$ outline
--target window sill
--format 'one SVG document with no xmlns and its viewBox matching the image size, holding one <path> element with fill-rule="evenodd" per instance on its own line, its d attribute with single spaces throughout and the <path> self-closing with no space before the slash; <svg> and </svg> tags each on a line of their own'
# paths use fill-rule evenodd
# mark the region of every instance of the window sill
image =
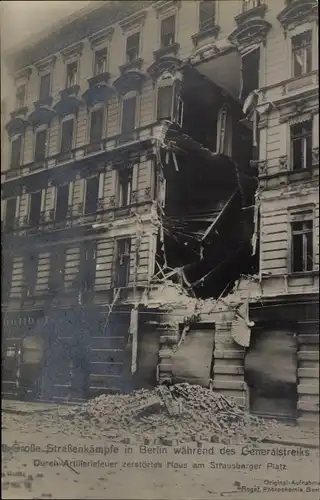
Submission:
<svg viewBox="0 0 320 500">
<path fill-rule="evenodd" d="M 103 82 L 106 83 L 108 83 L 110 77 L 110 73 L 109 72 L 105 72 L 96 75 L 88 79 L 88 83 L 90 88 L 91 88 L 96 85 Z"/>
<path fill-rule="evenodd" d="M 197 46 L 199 42 L 206 38 L 212 37 L 216 38 L 218 35 L 220 31 L 220 27 L 217 25 L 212 25 L 212 26 L 205 28 L 207 29 L 202 29 L 197 33 L 191 36 L 191 38 L 195 46 Z"/>
<path fill-rule="evenodd" d="M 310 277 L 319 275 L 319 270 L 313 270 L 309 271 L 304 271 L 292 272 L 288 274 L 288 278 Z"/>
<path fill-rule="evenodd" d="M 248 20 L 253 19 L 263 19 L 267 10 L 267 6 L 266 4 L 262 4 L 262 5 L 255 7 L 253 7 L 239 14 L 234 18 L 237 25 L 240 26 L 246 23 Z"/>
<path fill-rule="evenodd" d="M 133 69 L 137 69 L 140 70 L 142 66 L 143 62 L 143 60 L 142 58 L 138 58 L 132 61 L 128 62 L 127 62 L 120 66 L 119 65 L 119 70 L 121 74 L 125 73 L 125 72 Z"/>
<path fill-rule="evenodd" d="M 302 168 L 304 169 L 297 169 L 291 170 L 288 172 L 288 176 L 290 181 L 298 181 L 312 178 L 312 169 L 308 169 Z"/>
<path fill-rule="evenodd" d="M 153 52 L 154 58 L 157 63 L 163 56 L 170 54 L 172 54 L 176 55 L 179 50 L 180 46 L 177 42 L 173 44 L 166 47 L 163 47 Z"/>
</svg>

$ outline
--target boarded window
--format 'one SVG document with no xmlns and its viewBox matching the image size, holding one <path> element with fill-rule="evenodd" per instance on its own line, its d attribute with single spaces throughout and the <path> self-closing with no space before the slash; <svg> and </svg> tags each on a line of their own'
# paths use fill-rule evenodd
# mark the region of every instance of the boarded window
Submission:
<svg viewBox="0 0 320 500">
<path fill-rule="evenodd" d="M 291 76 L 297 77 L 308 73 L 312 71 L 312 31 L 308 31 L 301 34 L 297 35 L 292 38 L 292 61 L 293 75 Z"/>
<path fill-rule="evenodd" d="M 161 48 L 164 48 L 173 45 L 175 42 L 175 16 L 171 16 L 167 18 L 162 20 L 161 25 Z"/>
<path fill-rule="evenodd" d="M 16 198 L 11 198 L 6 201 L 6 207 L 5 220 L 4 229 L 7 231 L 12 231 L 14 228 L 16 212 L 16 208 L 17 202 Z"/>
<path fill-rule="evenodd" d="M 16 93 L 16 108 L 19 109 L 23 108 L 25 103 L 26 91 L 26 86 L 27 85 L 23 84 L 19 86 L 18 87 Z"/>
<path fill-rule="evenodd" d="M 21 161 L 22 140 L 22 136 L 21 135 L 12 141 L 11 146 L 11 161 L 10 166 L 12 169 L 20 167 Z"/>
<path fill-rule="evenodd" d="M 95 241 L 89 241 L 84 243 L 81 247 L 80 252 L 80 270 L 79 268 L 81 291 L 91 291 L 94 289 L 96 273 L 96 262 L 97 246 Z"/>
<path fill-rule="evenodd" d="M 93 176 L 95 177 L 88 178 L 86 181 L 86 186 L 85 209 L 85 214 L 95 214 L 97 210 L 98 197 L 99 189 L 99 176 Z"/>
<path fill-rule="evenodd" d="M 125 239 L 121 239 L 116 242 L 116 259 L 115 286 L 120 287 L 125 287 L 129 284 L 130 268 L 130 257 L 131 241 L 130 237 Z"/>
<path fill-rule="evenodd" d="M 24 269 L 25 293 L 28 297 L 34 295 L 36 287 L 37 280 L 37 276 L 39 257 L 38 253 L 32 253 L 24 255 Z"/>
<path fill-rule="evenodd" d="M 42 130 L 36 134 L 35 155 L 35 161 L 42 161 L 45 159 L 46 153 L 46 146 L 47 130 Z"/>
<path fill-rule="evenodd" d="M 216 3 L 215 1 L 207 0 L 200 0 L 199 9 L 199 29 L 200 31 L 205 30 L 210 27 L 214 26 L 215 23 Z"/>
<path fill-rule="evenodd" d="M 291 162 L 293 170 L 298 170 L 312 167 L 312 120 L 310 120 L 305 122 L 294 125 L 291 128 Z"/>
<path fill-rule="evenodd" d="M 292 222 L 291 226 L 292 232 L 292 272 L 298 272 L 309 271 L 313 270 L 313 221 L 311 220 Z"/>
<path fill-rule="evenodd" d="M 30 194 L 30 200 L 29 221 L 29 225 L 32 227 L 38 227 L 40 222 L 41 202 L 42 195 L 42 191 L 38 191 Z"/>
<path fill-rule="evenodd" d="M 62 123 L 61 138 L 61 153 L 71 152 L 73 145 L 73 138 L 74 120 L 72 119 L 68 119 L 70 120 L 67 120 Z"/>
<path fill-rule="evenodd" d="M 40 83 L 39 100 L 43 100 L 49 97 L 51 95 L 50 94 L 51 74 L 49 73 L 45 75 L 42 75 L 41 78 Z"/>
<path fill-rule="evenodd" d="M 95 52 L 94 75 L 104 74 L 107 70 L 107 47 L 102 49 Z"/>
<path fill-rule="evenodd" d="M 57 190 L 56 204 L 55 219 L 58 222 L 64 221 L 67 217 L 68 209 L 69 187 L 69 184 L 65 184 L 58 187 Z"/>
<path fill-rule="evenodd" d="M 174 89 L 173 91 L 173 86 L 163 86 L 158 89 L 157 104 L 157 120 L 172 120 L 172 107 L 173 95 Z"/>
<path fill-rule="evenodd" d="M 78 62 L 77 64 L 77 61 L 73 61 L 75 62 L 72 62 L 67 65 L 66 86 L 67 88 L 72 87 L 77 84 Z"/>
<path fill-rule="evenodd" d="M 140 33 L 138 32 L 128 37 L 126 43 L 126 62 L 131 62 L 136 60 L 139 56 Z"/>
<path fill-rule="evenodd" d="M 124 207 L 130 205 L 131 201 L 132 185 L 132 170 L 130 169 L 123 169 L 119 170 L 119 197 L 118 199 L 119 203 L 119 207 Z"/>
<path fill-rule="evenodd" d="M 99 109 L 94 111 L 93 110 L 91 114 L 90 133 L 90 143 L 96 143 L 101 141 L 103 129 L 103 122 L 104 112 L 103 107 Z"/>
<path fill-rule="evenodd" d="M 56 250 L 51 254 L 50 270 L 48 287 L 51 292 L 56 292 L 60 291 L 64 289 L 64 277 L 65 273 L 66 253 L 66 249 L 60 248 Z"/>
</svg>

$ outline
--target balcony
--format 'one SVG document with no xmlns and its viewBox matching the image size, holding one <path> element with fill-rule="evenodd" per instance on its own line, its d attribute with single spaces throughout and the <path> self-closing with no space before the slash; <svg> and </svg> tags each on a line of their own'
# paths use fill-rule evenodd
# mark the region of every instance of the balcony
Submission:
<svg viewBox="0 0 320 500">
<path fill-rule="evenodd" d="M 129 60 L 119 67 L 120 74 L 121 73 L 123 73 L 129 70 L 136 69 L 140 70 L 143 64 L 143 59 L 140 57 L 138 57 L 132 60 Z"/>
<path fill-rule="evenodd" d="M 286 33 L 290 26 L 294 26 L 298 23 L 305 21 L 309 21 L 318 20 L 318 4 L 317 0 L 286 0 L 286 6 L 280 13 L 277 17 L 278 20 L 281 24 L 286 35 Z"/>
<path fill-rule="evenodd" d="M 171 55 L 176 56 L 180 48 L 180 44 L 176 42 L 169 45 L 162 47 L 159 49 L 153 52 L 154 59 L 157 63 L 163 56 L 165 56 Z"/>
<path fill-rule="evenodd" d="M 267 9 L 266 3 L 258 1 L 253 2 L 243 2 L 243 11 L 235 17 L 235 21 L 238 27 L 229 35 L 228 39 L 237 46 L 242 48 L 265 41 L 268 32 L 271 28 L 271 24 L 264 19 Z"/>
</svg>

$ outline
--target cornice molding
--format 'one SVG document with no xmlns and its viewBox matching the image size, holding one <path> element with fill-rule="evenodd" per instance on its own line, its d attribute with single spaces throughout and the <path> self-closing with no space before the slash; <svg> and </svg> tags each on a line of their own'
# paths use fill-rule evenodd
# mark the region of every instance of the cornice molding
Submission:
<svg viewBox="0 0 320 500">
<path fill-rule="evenodd" d="M 35 66 L 39 74 L 44 71 L 47 70 L 52 70 L 55 64 L 57 58 L 56 55 L 52 55 L 35 63 Z"/>
<path fill-rule="evenodd" d="M 114 27 L 109 27 L 99 31 L 89 36 L 88 39 L 92 48 L 100 45 L 106 42 L 108 42 L 112 39 L 115 29 Z"/>
<path fill-rule="evenodd" d="M 293 0 L 283 9 L 277 17 L 278 20 L 282 26 L 286 36 L 288 30 L 295 28 L 297 26 L 309 21 L 313 21 L 318 20 L 318 4 L 317 0 Z"/>
<path fill-rule="evenodd" d="M 175 10 L 180 8 L 181 4 L 181 0 L 159 0 L 158 2 L 157 0 L 153 6 L 157 14 L 157 17 L 165 13 L 168 13 Z"/>
<path fill-rule="evenodd" d="M 29 80 L 30 76 L 32 72 L 32 67 L 30 66 L 25 68 L 24 68 L 16 73 L 14 78 L 15 78 L 16 81 L 21 79 L 28 80 Z"/>
<path fill-rule="evenodd" d="M 132 15 L 126 18 L 119 22 L 119 26 L 121 27 L 123 33 L 124 33 L 130 30 L 144 25 L 142 24 L 144 24 L 147 14 L 146 10 Z"/>
<path fill-rule="evenodd" d="M 81 41 L 77 43 L 65 48 L 60 52 L 64 61 L 65 61 L 74 57 L 81 55 L 83 48 L 83 42 Z"/>
</svg>

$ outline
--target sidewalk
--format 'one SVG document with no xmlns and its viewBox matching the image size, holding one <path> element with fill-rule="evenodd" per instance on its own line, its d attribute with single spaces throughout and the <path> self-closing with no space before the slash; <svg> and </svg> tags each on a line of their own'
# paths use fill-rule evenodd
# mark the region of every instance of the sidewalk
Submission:
<svg viewBox="0 0 320 500">
<path fill-rule="evenodd" d="M 41 413 L 55 411 L 60 410 L 64 408 L 68 408 L 73 407 L 79 404 L 74 402 L 70 403 L 63 403 L 39 402 L 33 402 L 17 401 L 2 399 L 2 411 L 7 413 L 11 413 L 25 415 L 37 413 Z"/>
</svg>

